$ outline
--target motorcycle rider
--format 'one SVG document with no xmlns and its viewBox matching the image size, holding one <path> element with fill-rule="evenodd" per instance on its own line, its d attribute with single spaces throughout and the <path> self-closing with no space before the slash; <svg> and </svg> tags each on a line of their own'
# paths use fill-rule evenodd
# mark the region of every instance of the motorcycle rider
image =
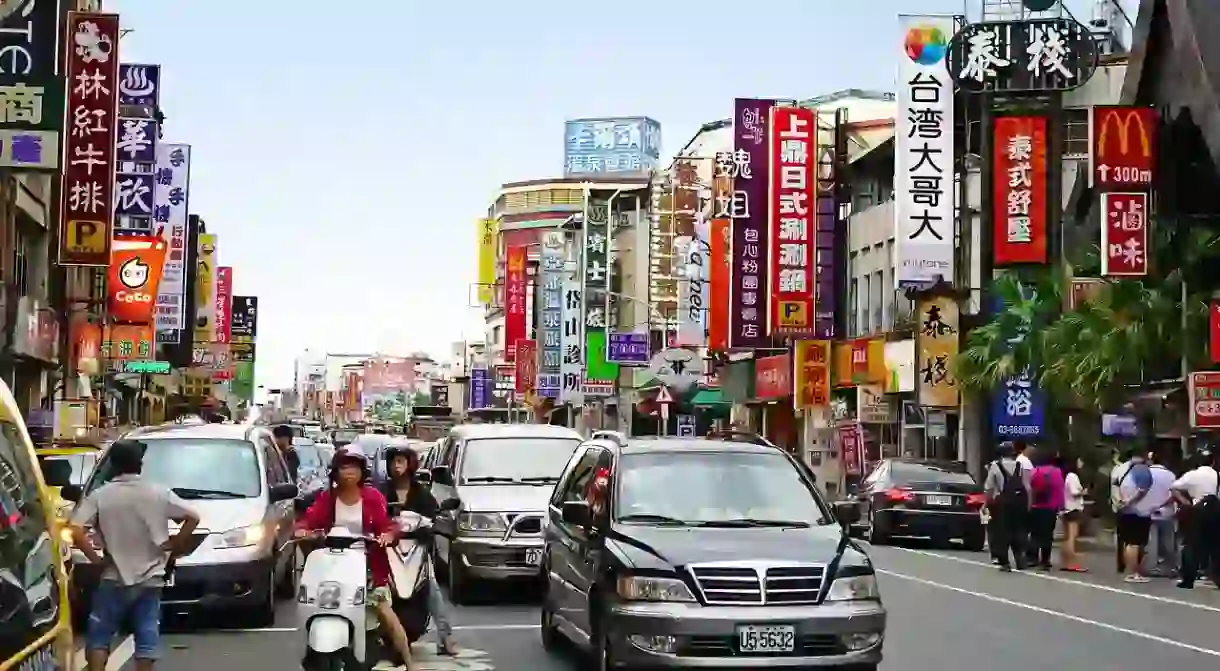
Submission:
<svg viewBox="0 0 1220 671">
<path fill-rule="evenodd" d="M 382 493 L 368 483 L 371 473 L 367 457 L 356 447 L 349 445 L 335 452 L 329 471 L 330 488 L 323 490 L 298 521 L 295 536 L 300 539 L 315 537 L 320 533 L 324 534 L 335 526 L 343 526 L 356 535 L 376 534 L 379 548 L 370 548 L 367 554 L 369 566 L 369 588 L 366 602 L 370 610 L 374 611 L 387 637 L 402 658 L 408 671 L 413 668 L 408 637 L 401 623 L 391 607 L 390 572 L 389 563 L 384 548 L 398 543 L 398 531 L 388 514 L 387 502 Z"/>
<path fill-rule="evenodd" d="M 404 510 L 414 512 L 428 519 L 434 519 L 439 512 L 439 505 L 427 487 L 415 477 L 420 464 L 419 455 L 408 446 L 390 445 L 385 452 L 387 478 L 383 485 L 382 492 L 391 504 L 401 504 Z M 429 583 L 428 606 L 432 619 L 436 622 L 439 641 L 437 648 L 439 654 L 455 656 L 458 649 L 452 639 L 452 628 L 449 616 L 449 607 L 436 579 L 434 570 L 429 570 Z"/>
</svg>

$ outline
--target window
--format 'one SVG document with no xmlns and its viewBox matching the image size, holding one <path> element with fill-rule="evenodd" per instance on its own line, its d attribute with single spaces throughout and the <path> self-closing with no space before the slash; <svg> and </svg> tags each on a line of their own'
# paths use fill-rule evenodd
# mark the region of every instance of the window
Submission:
<svg viewBox="0 0 1220 671">
<path fill-rule="evenodd" d="M 884 311 L 884 305 L 883 272 L 879 270 L 873 274 L 873 296 L 872 300 L 873 314 L 872 319 L 874 331 L 882 331 L 886 328 L 883 317 Z"/>
<path fill-rule="evenodd" d="M 893 483 L 898 486 L 915 484 L 936 483 L 967 485 L 975 484 L 974 478 L 967 472 L 964 464 L 953 462 L 905 462 L 899 461 L 891 463 L 891 474 Z"/>
<path fill-rule="evenodd" d="M 871 323 L 870 302 L 872 293 L 871 286 L 871 276 L 866 273 L 863 277 L 863 289 L 860 296 L 860 334 L 866 334 L 871 333 L 872 329 Z"/>
<path fill-rule="evenodd" d="M 63 486 L 58 483 L 66 483 L 80 486 L 84 484 L 97 461 L 100 452 L 92 451 L 69 454 L 40 456 L 38 462 L 46 483 L 51 486 Z"/>
<path fill-rule="evenodd" d="M 580 440 L 571 438 L 505 437 L 472 439 L 467 441 L 462 459 L 460 472 L 462 483 L 495 482 L 501 481 L 530 482 L 557 481 L 562 470 L 579 444 Z"/>
<path fill-rule="evenodd" d="M 1089 123 L 1090 110 L 1086 108 L 1071 108 L 1063 110 L 1064 126 L 1064 153 L 1062 157 L 1074 159 L 1087 158 L 1090 152 Z"/>
<path fill-rule="evenodd" d="M 140 438 L 146 445 L 143 461 L 142 478 L 173 490 L 183 499 L 220 499 L 253 498 L 262 492 L 263 469 L 259 465 L 255 446 L 248 441 L 232 439 L 150 438 Z M 114 477 L 114 472 L 107 459 L 102 459 L 86 487 L 90 491 L 95 490 Z M 284 468 L 281 459 L 279 468 Z"/>
<path fill-rule="evenodd" d="M 847 315 L 848 321 L 847 328 L 849 337 L 854 337 L 857 333 L 857 310 L 858 280 L 853 276 L 850 283 L 847 307 Z"/>
<path fill-rule="evenodd" d="M 597 463 L 603 450 L 597 447 L 589 447 L 584 453 L 573 469 L 571 474 L 563 489 L 563 497 L 561 503 L 571 501 L 584 501 L 587 488 L 595 473 Z"/>
<path fill-rule="evenodd" d="M 56 555 L 34 468 L 27 451 L 27 445 L 17 426 L 3 422 L 0 426 L 0 660 L 7 661 L 56 627 L 60 612 L 60 588 L 56 571 Z"/>
</svg>

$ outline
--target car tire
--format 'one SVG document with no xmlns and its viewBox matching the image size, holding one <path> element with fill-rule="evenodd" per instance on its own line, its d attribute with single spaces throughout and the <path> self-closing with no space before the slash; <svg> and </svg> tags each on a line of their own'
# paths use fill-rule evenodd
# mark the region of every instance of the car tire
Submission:
<svg viewBox="0 0 1220 671">
<path fill-rule="evenodd" d="M 543 648 L 549 653 L 554 653 L 559 652 L 563 642 L 563 636 L 558 630 L 553 621 L 553 615 L 544 595 L 540 612 L 540 637 Z"/>
<path fill-rule="evenodd" d="M 602 629 L 601 625 L 594 624 L 594 634 L 587 660 L 587 671 L 611 671 L 621 668 L 614 660 L 607 636 Z"/>
<path fill-rule="evenodd" d="M 986 534 L 982 531 L 969 534 L 962 539 L 966 550 L 973 552 L 980 552 L 984 551 L 986 544 Z"/>
<path fill-rule="evenodd" d="M 885 545 L 889 543 L 889 536 L 877 530 L 875 517 L 875 513 L 870 510 L 868 521 L 867 534 L 866 538 L 870 544 L 877 545 Z"/>
<path fill-rule="evenodd" d="M 277 597 L 276 599 L 277 589 L 274 565 L 269 571 L 264 594 L 261 599 L 261 603 L 250 608 L 248 615 L 252 627 L 259 628 L 273 626 L 276 617 Z"/>
</svg>

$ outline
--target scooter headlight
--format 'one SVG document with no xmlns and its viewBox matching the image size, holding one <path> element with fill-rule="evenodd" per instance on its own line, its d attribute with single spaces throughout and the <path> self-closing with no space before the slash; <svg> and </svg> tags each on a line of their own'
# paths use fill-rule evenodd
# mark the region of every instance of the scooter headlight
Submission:
<svg viewBox="0 0 1220 671">
<path fill-rule="evenodd" d="M 327 581 L 319 585 L 316 603 L 320 609 L 339 609 L 342 595 L 342 586 L 339 582 Z"/>
</svg>

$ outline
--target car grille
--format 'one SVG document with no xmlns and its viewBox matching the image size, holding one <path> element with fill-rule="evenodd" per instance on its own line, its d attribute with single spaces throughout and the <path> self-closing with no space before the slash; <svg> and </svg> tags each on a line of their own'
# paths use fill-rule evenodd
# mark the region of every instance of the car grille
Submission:
<svg viewBox="0 0 1220 671">
<path fill-rule="evenodd" d="M 703 595 L 705 603 L 719 605 L 753 605 L 772 604 L 789 605 L 817 603 L 824 577 L 825 567 L 820 565 L 751 567 L 739 566 L 702 566 L 690 566 L 690 571 Z"/>
<path fill-rule="evenodd" d="M 479 546 L 467 546 L 463 548 L 463 553 L 470 565 L 484 567 L 501 567 L 534 568 L 534 566 L 526 561 L 527 548 L 511 547 Z"/>
<path fill-rule="evenodd" d="M 680 656 L 713 658 L 722 657 L 750 657 L 754 654 L 738 652 L 736 636 L 693 636 L 687 638 L 679 653 Z M 797 636 L 797 643 L 792 653 L 770 653 L 765 656 L 790 656 L 813 657 L 845 654 L 846 651 L 838 636 L 831 633 Z"/>
</svg>

